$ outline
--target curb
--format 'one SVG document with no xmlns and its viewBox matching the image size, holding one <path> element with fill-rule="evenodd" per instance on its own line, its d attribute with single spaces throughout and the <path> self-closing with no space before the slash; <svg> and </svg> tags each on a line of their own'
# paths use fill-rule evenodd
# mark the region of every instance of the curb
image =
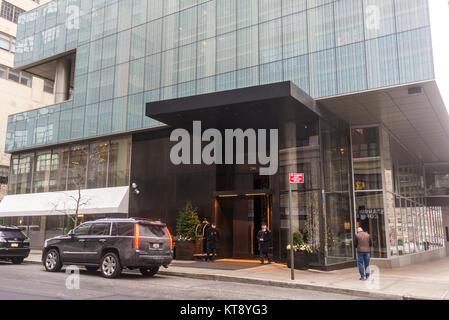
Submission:
<svg viewBox="0 0 449 320">
<path fill-rule="evenodd" d="M 41 261 L 31 260 L 26 260 L 25 258 L 24 263 L 25 264 L 31 264 L 42 265 L 42 262 Z"/>
<path fill-rule="evenodd" d="M 417 297 L 378 293 L 352 289 L 347 289 L 308 284 L 290 283 L 279 281 L 244 278 L 220 275 L 195 274 L 191 273 L 166 271 L 159 271 L 158 274 L 167 276 L 191 278 L 191 279 L 208 280 L 231 282 L 247 284 L 262 285 L 267 286 L 298 289 L 318 291 L 328 293 L 343 294 L 356 296 L 366 298 L 371 298 L 385 300 L 433 300 L 428 298 L 419 298 Z"/>
</svg>

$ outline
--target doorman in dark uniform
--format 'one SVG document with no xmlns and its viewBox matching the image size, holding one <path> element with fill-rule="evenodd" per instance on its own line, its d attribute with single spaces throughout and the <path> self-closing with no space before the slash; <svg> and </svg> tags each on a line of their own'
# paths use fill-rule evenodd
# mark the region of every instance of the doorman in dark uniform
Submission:
<svg viewBox="0 0 449 320">
<path fill-rule="evenodd" d="M 220 237 L 219 231 L 217 229 L 215 224 L 213 223 L 210 228 L 207 229 L 206 233 L 207 253 L 206 261 L 210 261 L 214 262 L 215 257 L 216 253 L 216 249 L 217 243 Z M 210 254 L 212 253 L 212 259 L 210 255 Z"/>
<path fill-rule="evenodd" d="M 264 264 L 264 260 L 265 256 L 266 256 L 268 260 L 268 264 L 271 264 L 271 259 L 269 253 L 270 248 L 272 239 L 272 236 L 271 231 L 268 230 L 266 223 L 262 223 L 262 228 L 258 233 L 257 238 L 259 243 L 260 259 L 262 264 Z"/>
</svg>

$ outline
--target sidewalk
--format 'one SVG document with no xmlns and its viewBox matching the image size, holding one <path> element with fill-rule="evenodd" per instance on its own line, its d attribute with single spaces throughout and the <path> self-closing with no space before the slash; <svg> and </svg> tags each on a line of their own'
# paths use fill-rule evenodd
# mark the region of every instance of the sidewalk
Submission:
<svg viewBox="0 0 449 320">
<path fill-rule="evenodd" d="M 313 270 L 303 271 L 295 270 L 295 281 L 290 281 L 290 269 L 281 264 L 261 265 L 253 261 L 231 260 L 220 260 L 214 263 L 187 261 L 175 261 L 166 269 L 161 268 L 159 274 L 164 275 L 209 280 L 225 281 L 273 286 L 315 290 L 333 293 L 348 294 L 369 298 L 388 299 L 426 299 L 449 300 L 449 258 L 394 269 L 381 269 L 373 275 L 371 283 L 358 280 L 360 276 L 356 268 L 326 272 Z M 32 251 L 26 262 L 40 263 L 41 251 Z"/>
</svg>

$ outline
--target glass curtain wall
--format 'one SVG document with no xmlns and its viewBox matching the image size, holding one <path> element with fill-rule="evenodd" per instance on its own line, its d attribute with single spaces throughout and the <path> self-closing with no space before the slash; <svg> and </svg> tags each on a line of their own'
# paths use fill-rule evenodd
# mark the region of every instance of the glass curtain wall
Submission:
<svg viewBox="0 0 449 320">
<path fill-rule="evenodd" d="M 113 139 L 85 144 L 59 147 L 54 149 L 39 151 L 35 153 L 17 154 L 13 155 L 11 159 L 9 194 L 39 193 L 69 190 L 101 188 L 129 185 L 129 180 L 131 153 L 131 137 Z"/>
<path fill-rule="evenodd" d="M 426 0 L 211 0 L 172 1 L 112 0 L 104 1 L 56 0 L 21 15 L 18 24 L 15 64 L 19 67 L 76 49 L 73 100 L 65 103 L 11 117 L 8 130 L 7 151 L 15 151 L 78 139 L 162 125 L 156 121 L 144 118 L 143 103 L 290 80 L 314 98 L 319 98 L 358 91 L 427 80 L 434 78 L 432 58 L 430 24 Z M 73 7 L 79 7 L 79 21 L 73 16 Z M 71 128 L 72 121 L 78 123 Z"/>
<path fill-rule="evenodd" d="M 350 205 L 349 162 L 349 137 L 323 120 L 320 120 L 323 151 L 323 160 L 326 218 L 326 228 L 325 233 L 326 237 L 327 257 L 344 258 L 344 259 L 353 258 L 353 248 L 352 244 L 353 240 L 352 227 L 353 225 Z"/>
<path fill-rule="evenodd" d="M 385 229 L 385 215 L 383 194 L 381 161 L 380 150 L 380 133 L 378 127 L 352 129 L 352 141 L 353 163 L 355 210 L 357 219 L 356 224 L 371 235 L 373 241 L 372 258 L 387 258 L 387 249 Z"/>
<path fill-rule="evenodd" d="M 374 243 L 373 257 L 384 258 L 419 253 L 444 247 L 444 234 L 442 226 L 442 220 L 441 207 L 426 207 L 425 194 L 424 166 L 414 155 L 409 152 L 383 127 L 372 127 L 370 128 L 360 128 L 352 130 L 354 189 L 357 224 L 372 235 Z"/>
<path fill-rule="evenodd" d="M 300 172 L 305 174 L 305 184 L 292 185 L 293 203 L 292 213 L 293 217 L 293 227 L 295 231 L 301 231 L 305 237 L 306 242 L 316 250 L 323 252 L 322 232 L 321 201 L 321 166 L 319 132 L 319 120 L 309 122 L 285 121 L 281 133 L 279 154 L 280 166 L 279 172 L 280 182 L 280 205 L 281 227 L 281 256 L 284 260 L 287 255 L 286 247 L 289 240 L 289 210 L 288 173 Z"/>
</svg>

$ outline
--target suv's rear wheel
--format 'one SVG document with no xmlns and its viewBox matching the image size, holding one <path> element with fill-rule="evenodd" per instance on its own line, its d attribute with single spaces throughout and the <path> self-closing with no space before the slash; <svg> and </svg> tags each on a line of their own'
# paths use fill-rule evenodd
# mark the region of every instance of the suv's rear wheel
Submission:
<svg viewBox="0 0 449 320">
<path fill-rule="evenodd" d="M 60 257 L 58 250 L 54 249 L 52 249 L 47 252 L 44 264 L 46 271 L 51 272 L 58 272 L 62 269 L 62 265 Z"/>
<path fill-rule="evenodd" d="M 115 278 L 121 275 L 122 269 L 118 256 L 114 253 L 113 252 L 109 252 L 104 255 L 101 262 L 101 274 L 106 278 Z"/>
<path fill-rule="evenodd" d="M 151 277 L 157 274 L 159 270 L 159 267 L 152 267 L 150 268 L 140 268 L 140 271 L 143 276 L 147 277 Z"/>
<path fill-rule="evenodd" d="M 18 265 L 23 263 L 24 259 L 25 258 L 12 258 L 11 260 L 13 264 Z"/>
</svg>

